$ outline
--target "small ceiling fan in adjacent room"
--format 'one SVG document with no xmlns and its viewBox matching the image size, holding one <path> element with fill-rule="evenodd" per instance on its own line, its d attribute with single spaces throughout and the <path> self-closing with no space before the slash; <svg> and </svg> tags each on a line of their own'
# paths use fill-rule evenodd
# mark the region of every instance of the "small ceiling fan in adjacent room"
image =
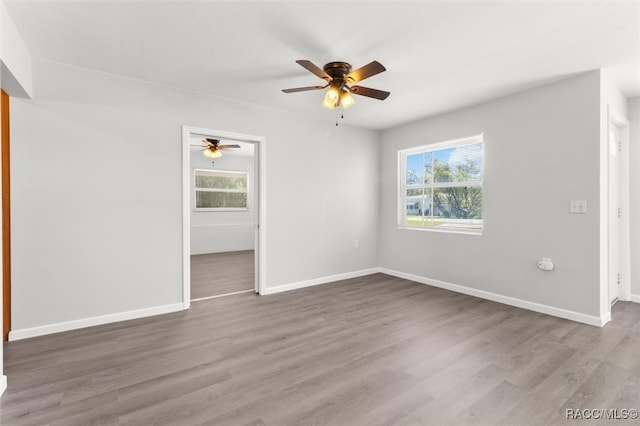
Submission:
<svg viewBox="0 0 640 426">
<path fill-rule="evenodd" d="M 332 62 L 325 64 L 322 69 L 308 60 L 298 60 L 297 63 L 315 75 L 326 81 L 326 85 L 320 85 L 286 89 L 281 90 L 285 93 L 293 93 L 305 91 L 320 90 L 329 87 L 322 105 L 330 110 L 340 106 L 344 108 L 348 108 L 356 102 L 351 95 L 352 94 L 369 97 L 380 100 L 385 100 L 391 92 L 356 85 L 352 85 L 382 72 L 387 71 L 385 67 L 377 61 L 373 61 L 366 65 L 353 71 L 351 65 L 345 62 Z"/>
<path fill-rule="evenodd" d="M 220 158 L 222 155 L 222 150 L 229 149 L 234 149 L 241 148 L 241 146 L 237 144 L 225 145 L 220 144 L 220 140 L 211 138 L 206 138 L 201 141 L 207 145 L 201 145 L 204 156 L 211 158 Z"/>
</svg>

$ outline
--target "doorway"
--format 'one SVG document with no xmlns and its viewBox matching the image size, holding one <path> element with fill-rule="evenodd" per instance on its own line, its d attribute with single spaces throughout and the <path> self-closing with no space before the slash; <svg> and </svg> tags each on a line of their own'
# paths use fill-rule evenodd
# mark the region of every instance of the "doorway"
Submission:
<svg viewBox="0 0 640 426">
<path fill-rule="evenodd" d="M 246 292 L 262 293 L 264 276 L 265 216 L 264 169 L 265 139 L 261 137 L 216 130 L 183 126 L 183 303 L 187 309 L 191 302 Z M 206 139 L 218 141 L 226 147 L 219 150 L 211 149 Z"/>
<path fill-rule="evenodd" d="M 629 214 L 629 123 L 627 119 L 610 107 L 608 107 L 608 146 L 609 158 L 608 189 L 609 195 L 608 199 L 609 221 L 608 233 L 609 295 L 608 300 L 611 306 L 620 300 L 626 301 L 630 299 L 630 247 Z"/>
</svg>

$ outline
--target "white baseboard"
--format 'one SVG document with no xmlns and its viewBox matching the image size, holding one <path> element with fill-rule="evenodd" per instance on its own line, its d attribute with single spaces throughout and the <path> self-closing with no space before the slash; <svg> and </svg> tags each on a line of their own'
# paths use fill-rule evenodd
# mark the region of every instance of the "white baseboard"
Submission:
<svg viewBox="0 0 640 426">
<path fill-rule="evenodd" d="M 384 268 L 376 267 L 368 269 L 333 275 L 267 288 L 261 293 L 265 295 L 274 294 L 347 279 L 360 277 L 377 273 L 381 273 L 448 290 L 521 308 L 599 327 L 603 326 L 611 320 L 610 312 L 602 317 L 593 316 L 498 294 L 459 285 Z M 81 319 L 29 328 L 14 330 L 9 332 L 9 341 L 13 341 L 104 324 L 164 314 L 183 310 L 189 308 L 181 303 L 177 303 L 143 309 Z M 6 384 L 6 377 L 2 376 L 0 380 L 0 396 Z M 631 295 L 631 301 L 640 303 L 640 295 Z"/>
<path fill-rule="evenodd" d="M 132 311 L 87 318 L 29 328 L 14 330 L 10 331 L 9 336 L 9 341 L 13 341 L 88 327 L 127 320 L 140 318 L 157 315 L 188 309 L 188 306 L 182 303 L 173 304 Z M 262 294 L 264 295 L 273 294 L 336 281 L 370 275 L 381 271 L 378 267 L 365 270 L 357 271 L 329 276 L 268 288 Z"/>
<path fill-rule="evenodd" d="M 640 303 L 640 295 L 632 294 L 630 296 L 630 301 L 637 303 Z"/>
<path fill-rule="evenodd" d="M 324 284 L 342 280 L 360 277 L 376 273 L 381 272 L 380 268 L 372 268 L 370 269 L 362 270 L 328 276 L 282 285 L 272 287 L 268 287 L 260 294 L 265 295 L 274 294 L 312 286 Z"/>
<path fill-rule="evenodd" d="M 380 272 L 393 276 L 440 288 L 481 298 L 533 311 L 595 326 L 601 327 L 611 320 L 610 313 L 602 317 L 593 316 L 537 303 L 489 292 L 459 285 L 406 273 L 384 268 L 380 268 Z"/>
<path fill-rule="evenodd" d="M 183 303 L 177 303 L 175 304 L 165 305 L 137 310 L 99 316 L 57 323 L 35 327 L 9 331 L 9 341 L 13 341 L 77 329 L 116 322 L 152 316 L 179 311 L 185 309 Z"/>
<path fill-rule="evenodd" d="M 0 375 L 0 396 L 2 396 L 5 391 L 7 387 L 7 377 L 6 375 L 2 375 L 1 377 Z"/>
</svg>

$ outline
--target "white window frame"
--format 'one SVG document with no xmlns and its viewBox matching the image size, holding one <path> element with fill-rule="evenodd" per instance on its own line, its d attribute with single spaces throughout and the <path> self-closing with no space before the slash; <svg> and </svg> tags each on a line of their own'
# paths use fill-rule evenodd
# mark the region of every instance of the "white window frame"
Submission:
<svg viewBox="0 0 640 426">
<path fill-rule="evenodd" d="M 483 156 L 482 175 L 484 179 L 485 162 L 484 155 L 484 136 L 482 133 L 477 135 L 405 149 L 398 151 L 398 202 L 397 221 L 399 229 L 416 230 L 421 231 L 476 235 L 482 235 L 484 228 L 484 218 L 483 216 L 480 228 L 465 227 L 460 225 L 449 227 L 440 225 L 436 226 L 406 225 L 407 195 L 407 190 L 412 188 L 419 189 L 434 189 L 452 187 L 480 187 L 483 192 L 484 189 L 483 180 L 433 183 L 407 186 L 406 182 L 407 178 L 406 161 L 408 155 L 419 153 L 432 152 L 455 147 L 474 144 L 482 141 Z"/>
<path fill-rule="evenodd" d="M 250 193 L 250 174 L 246 171 L 235 171 L 227 170 L 207 169 L 197 168 L 193 170 L 193 210 L 199 212 L 214 211 L 218 212 L 225 211 L 249 211 L 251 202 Z M 220 192 L 247 193 L 247 207 L 197 207 L 196 203 L 197 193 L 198 191 L 211 192 Z M 223 174 L 242 175 L 245 177 L 247 185 L 246 186 L 246 191 L 230 189 L 206 188 L 197 188 L 197 176 L 198 172 L 217 173 Z"/>
</svg>

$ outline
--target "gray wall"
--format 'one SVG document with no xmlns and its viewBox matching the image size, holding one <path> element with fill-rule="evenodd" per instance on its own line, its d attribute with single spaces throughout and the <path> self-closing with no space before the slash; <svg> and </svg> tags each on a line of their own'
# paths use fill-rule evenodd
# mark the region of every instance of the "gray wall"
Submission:
<svg viewBox="0 0 640 426">
<path fill-rule="evenodd" d="M 13 317 L 15 330 L 181 302 L 181 124 L 266 137 L 267 157 L 267 287 L 275 287 L 379 266 L 584 314 L 599 316 L 599 266 L 600 180 L 599 173 L 601 82 L 597 71 L 453 113 L 427 119 L 385 131 L 381 136 L 376 132 L 314 120 L 261 107 L 204 96 L 101 73 L 37 60 L 33 68 L 35 100 L 12 100 L 13 281 Z M 485 134 L 485 228 L 483 236 L 458 235 L 397 229 L 397 150 L 481 133 Z M 570 199 L 587 199 L 589 211 L 586 215 L 569 215 L 568 206 Z M 551 256 L 557 269 L 550 273 L 536 269 L 537 259 Z M 353 249 L 353 240 L 359 239 L 360 249 Z M 637 277 L 633 293 L 638 294 Z"/>
<path fill-rule="evenodd" d="M 221 170 L 232 171 L 243 171 L 249 173 L 249 197 L 247 201 L 248 211 L 196 211 L 192 207 L 191 212 L 191 255 L 197 254 L 214 253 L 247 250 L 253 250 L 255 246 L 256 203 L 254 199 L 256 194 L 256 182 L 254 170 L 254 155 L 239 155 L 230 150 L 225 151 L 223 156 L 214 160 L 215 166 L 212 166 L 212 159 L 203 156 L 200 150 L 191 151 L 191 169 L 192 177 L 195 169 Z M 191 194 L 193 194 L 195 183 L 191 178 Z M 247 143 L 252 151 L 254 146 Z"/>
<path fill-rule="evenodd" d="M 380 201 L 380 235 L 379 262 L 382 267 L 562 309 L 599 317 L 599 138 L 600 73 L 596 71 L 467 109 L 405 125 L 382 132 L 380 164 L 383 179 Z M 397 150 L 482 133 L 485 139 L 484 234 L 479 236 L 397 229 Z M 587 200 L 588 212 L 584 215 L 569 214 L 569 201 L 573 199 Z M 551 257 L 557 268 L 547 273 L 536 268 L 536 261 L 542 257 Z"/>
<path fill-rule="evenodd" d="M 214 98 L 78 68 L 37 60 L 33 61 L 34 101 L 14 100 L 12 106 L 13 330 L 181 302 L 181 124 L 266 137 L 267 254 L 266 283 L 270 287 L 377 267 L 378 133 L 343 125 L 337 128 L 330 119 L 323 122 L 247 104 Z M 360 249 L 353 249 L 353 239 L 360 239 Z"/>
<path fill-rule="evenodd" d="M 640 97 L 635 97 L 628 100 L 628 117 L 630 121 L 630 227 L 631 259 L 630 263 L 631 271 L 631 291 L 632 297 L 635 296 L 635 301 L 640 303 L 640 194 Z"/>
</svg>

